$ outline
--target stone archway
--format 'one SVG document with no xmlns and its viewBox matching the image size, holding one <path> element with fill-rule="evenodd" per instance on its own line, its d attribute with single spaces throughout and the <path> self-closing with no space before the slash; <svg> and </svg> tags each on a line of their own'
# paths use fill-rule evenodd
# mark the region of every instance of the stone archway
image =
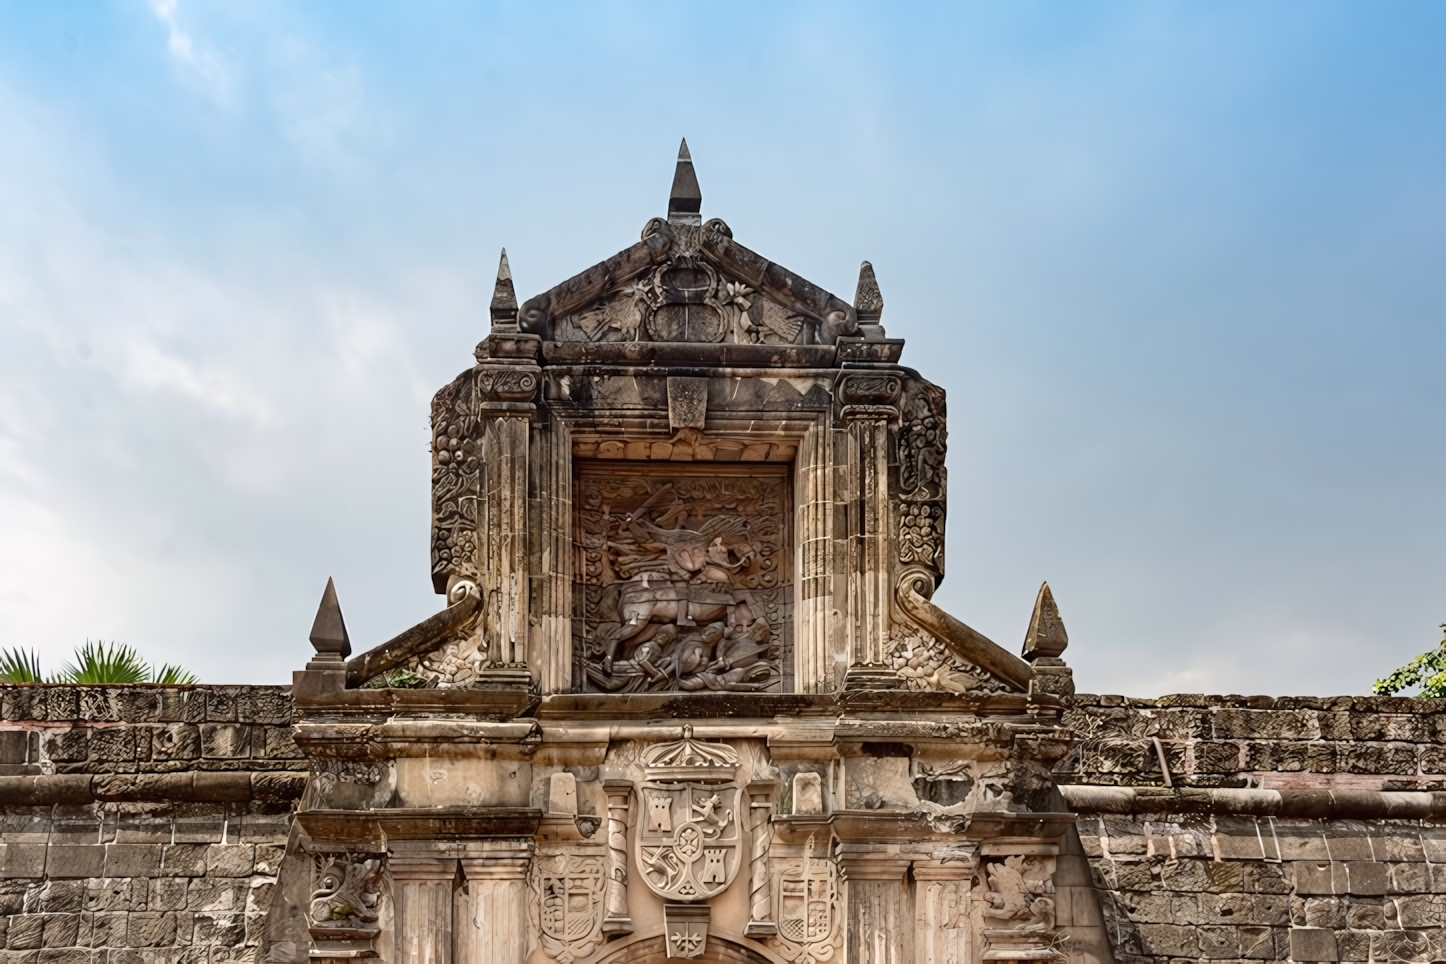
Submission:
<svg viewBox="0 0 1446 964">
<path fill-rule="evenodd" d="M 693 959 L 701 964 L 777 964 L 775 958 L 715 933 L 711 933 L 708 938 L 706 949 L 702 957 Z M 667 964 L 670 960 L 666 954 L 665 941 L 662 935 L 631 940 L 598 958 L 596 964 Z"/>
</svg>

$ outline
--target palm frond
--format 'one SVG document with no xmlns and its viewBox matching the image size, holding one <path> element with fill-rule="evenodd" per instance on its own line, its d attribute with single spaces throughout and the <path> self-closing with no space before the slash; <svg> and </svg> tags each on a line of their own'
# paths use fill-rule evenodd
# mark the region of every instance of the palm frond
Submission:
<svg viewBox="0 0 1446 964">
<path fill-rule="evenodd" d="M 118 684 L 147 682 L 150 677 L 150 667 L 133 647 L 115 642 L 108 643 L 88 641 L 76 649 L 75 662 L 66 664 L 56 678 L 57 682 L 77 684 Z"/>
<path fill-rule="evenodd" d="M 24 650 L 17 648 L 0 651 L 0 682 L 11 683 L 33 683 L 42 682 L 38 653 L 33 650 Z"/>
<path fill-rule="evenodd" d="M 164 664 L 152 672 L 150 682 L 159 684 L 183 686 L 197 684 L 197 678 L 195 674 L 177 664 Z"/>
</svg>

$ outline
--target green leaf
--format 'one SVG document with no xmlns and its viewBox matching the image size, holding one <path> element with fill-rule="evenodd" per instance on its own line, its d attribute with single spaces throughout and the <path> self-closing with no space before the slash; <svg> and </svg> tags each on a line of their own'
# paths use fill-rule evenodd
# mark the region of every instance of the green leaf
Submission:
<svg viewBox="0 0 1446 964">
<path fill-rule="evenodd" d="M 196 684 L 198 681 L 196 675 L 177 664 L 164 664 L 153 672 L 150 681 L 158 684 L 183 686 Z"/>
<path fill-rule="evenodd" d="M 16 648 L 0 651 L 0 682 L 11 683 L 34 683 L 41 682 L 41 676 L 38 653 L 33 650 L 26 651 Z"/>
<path fill-rule="evenodd" d="M 1446 637 L 1437 648 L 1416 657 L 1384 678 L 1376 681 L 1371 689 L 1375 695 L 1391 696 L 1411 687 L 1420 686 L 1419 696 L 1425 698 L 1446 698 Z M 1446 632 L 1446 622 L 1439 627 Z"/>
<path fill-rule="evenodd" d="M 148 682 L 150 675 L 150 668 L 133 647 L 113 642 L 109 643 L 88 641 L 77 649 L 74 663 L 66 664 L 54 681 L 76 684 L 118 684 Z"/>
</svg>

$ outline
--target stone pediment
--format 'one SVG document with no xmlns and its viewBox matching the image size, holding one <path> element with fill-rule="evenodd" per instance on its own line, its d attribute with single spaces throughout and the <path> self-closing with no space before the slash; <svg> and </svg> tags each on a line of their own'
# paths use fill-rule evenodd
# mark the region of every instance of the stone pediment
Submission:
<svg viewBox="0 0 1446 964">
<path fill-rule="evenodd" d="M 781 345 L 834 344 L 840 336 L 857 334 L 858 320 L 854 306 L 734 241 L 727 225 L 717 218 L 701 225 L 679 224 L 656 217 L 645 227 L 641 241 L 523 304 L 519 320 L 523 330 L 553 342 L 672 342 Z"/>
</svg>

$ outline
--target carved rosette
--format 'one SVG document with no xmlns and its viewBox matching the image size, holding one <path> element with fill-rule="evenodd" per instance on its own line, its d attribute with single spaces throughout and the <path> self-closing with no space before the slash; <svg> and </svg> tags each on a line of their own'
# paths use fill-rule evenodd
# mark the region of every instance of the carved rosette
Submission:
<svg viewBox="0 0 1446 964">
<path fill-rule="evenodd" d="M 475 581 L 479 578 L 476 529 L 480 494 L 482 425 L 476 410 L 473 382 L 470 378 L 460 378 L 439 391 L 432 402 L 433 496 L 432 568 L 434 587 L 438 593 L 447 592 L 449 580 L 459 578 Z"/>
<path fill-rule="evenodd" d="M 603 923 L 607 874 L 605 858 L 601 856 L 564 854 L 541 854 L 534 858 L 529 876 L 533 922 L 538 928 L 542 948 L 547 955 L 562 964 L 586 957 L 604 940 Z"/>
</svg>

